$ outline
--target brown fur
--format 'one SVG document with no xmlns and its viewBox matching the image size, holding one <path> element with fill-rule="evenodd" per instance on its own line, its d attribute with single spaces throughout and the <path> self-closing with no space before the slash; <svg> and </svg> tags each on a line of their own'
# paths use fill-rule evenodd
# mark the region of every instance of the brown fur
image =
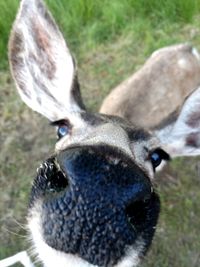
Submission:
<svg viewBox="0 0 200 267">
<path fill-rule="evenodd" d="M 123 117 L 143 127 L 150 128 L 154 127 L 159 124 L 162 120 L 166 118 L 183 104 L 185 98 L 200 85 L 200 60 L 197 59 L 192 52 L 192 47 L 185 44 L 168 47 L 159 50 L 149 58 L 142 68 L 114 89 L 110 93 L 103 103 L 100 110 L 101 113 L 116 115 Z M 180 60 L 185 61 L 186 64 L 182 66 L 180 64 Z"/>
<path fill-rule="evenodd" d="M 45 28 L 41 26 L 38 22 L 34 21 L 32 21 L 32 30 L 34 34 L 34 38 L 36 46 L 37 52 L 37 57 L 36 54 L 32 54 L 34 55 L 33 59 L 38 62 L 38 66 L 40 66 L 41 71 L 45 76 L 51 80 L 54 78 L 56 70 L 56 66 L 54 61 L 53 59 L 51 46 L 50 41 L 51 37 L 48 32 L 43 29 Z M 44 57 L 46 58 L 45 63 L 44 61 Z"/>
</svg>

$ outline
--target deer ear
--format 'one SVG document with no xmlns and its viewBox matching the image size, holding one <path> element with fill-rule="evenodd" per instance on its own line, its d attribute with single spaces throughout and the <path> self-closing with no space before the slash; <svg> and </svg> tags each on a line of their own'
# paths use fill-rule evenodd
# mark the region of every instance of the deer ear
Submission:
<svg viewBox="0 0 200 267">
<path fill-rule="evenodd" d="M 185 101 L 182 107 L 176 115 L 173 121 L 164 127 L 163 127 L 155 132 L 162 144 L 165 149 L 172 157 L 181 156 L 193 156 L 200 155 L 200 87 L 192 93 Z"/>
<path fill-rule="evenodd" d="M 84 108 L 81 97 L 78 83 L 75 63 L 63 37 L 52 17 L 41 0 L 22 0 L 18 14 L 12 30 L 9 45 L 9 55 L 11 70 L 16 83 L 19 94 L 25 103 L 34 110 L 40 113 L 52 121 L 56 121 L 65 117 L 69 117 L 73 112 L 78 112 Z"/>
</svg>

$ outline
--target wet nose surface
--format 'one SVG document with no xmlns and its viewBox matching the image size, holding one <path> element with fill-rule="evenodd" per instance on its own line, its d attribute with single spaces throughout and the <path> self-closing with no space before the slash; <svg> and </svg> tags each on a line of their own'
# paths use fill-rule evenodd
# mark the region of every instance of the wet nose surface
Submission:
<svg viewBox="0 0 200 267">
<path fill-rule="evenodd" d="M 149 179 L 141 169 L 130 159 L 120 151 L 111 147 L 97 146 L 99 147 L 85 147 L 73 148 L 59 154 L 57 157 L 58 162 L 62 170 L 67 176 L 72 189 L 79 192 L 84 195 L 85 198 L 100 196 L 113 201 L 125 203 L 131 201 L 136 201 L 142 198 L 150 196 L 151 192 L 151 185 Z"/>
<path fill-rule="evenodd" d="M 68 180 L 68 186 L 58 194 L 43 202 L 43 214 L 42 218 L 43 234 L 45 240 L 47 244 L 56 249 L 68 253 L 77 254 L 92 264 L 100 266 L 108 266 L 116 264 L 126 252 L 127 246 L 133 245 L 136 240 L 146 226 L 147 217 L 151 216 L 153 205 L 151 199 L 152 194 L 150 181 L 139 167 L 121 152 L 110 147 L 94 147 L 72 148 L 62 152 L 57 157 L 57 161 Z M 134 215 L 135 210 L 139 221 L 140 226 L 137 225 L 137 219 Z M 157 217 L 156 215 L 154 221 L 150 224 L 155 224 Z M 139 203 L 136 208 L 133 203 Z"/>
</svg>

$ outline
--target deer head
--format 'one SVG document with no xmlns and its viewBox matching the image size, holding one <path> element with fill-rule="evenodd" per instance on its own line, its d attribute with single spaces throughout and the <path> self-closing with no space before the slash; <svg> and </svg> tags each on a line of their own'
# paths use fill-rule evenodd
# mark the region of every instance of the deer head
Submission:
<svg viewBox="0 0 200 267">
<path fill-rule="evenodd" d="M 197 49 L 187 44 L 180 44 L 162 48 L 154 52 L 141 68 L 127 79 L 111 91 L 109 95 L 104 100 L 100 109 L 101 113 L 109 115 L 110 114 L 121 117 L 132 123 L 136 122 L 138 126 L 147 128 L 157 136 L 161 142 L 163 147 L 169 153 L 171 157 L 182 156 L 194 156 L 199 155 L 199 141 L 200 119 L 199 112 L 200 104 L 200 100 L 199 96 L 200 92 L 198 88 L 200 84 L 200 56 Z"/>
<path fill-rule="evenodd" d="M 193 138 L 198 137 L 195 120 L 196 113 L 189 119 L 187 115 L 191 113 L 186 102 L 179 121 L 173 126 L 173 131 L 169 127 L 158 130 L 154 133 L 140 128 L 118 117 L 99 114 L 91 114 L 85 108 L 81 98 L 75 62 L 62 35 L 50 14 L 41 0 L 22 0 L 18 14 L 10 37 L 9 54 L 11 70 L 19 93 L 23 101 L 31 108 L 46 117 L 57 129 L 58 140 L 55 146 L 55 153 L 42 163 L 38 170 L 33 183 L 28 214 L 28 226 L 38 257 L 47 267 L 64 266 L 84 267 L 95 266 L 129 267 L 136 266 L 151 244 L 159 213 L 159 199 L 153 187 L 153 177 L 157 167 L 164 161 L 169 159 L 168 151 L 162 149 L 163 144 L 171 152 L 182 134 L 185 140 L 186 133 L 181 130 L 187 128 L 188 140 L 185 145 L 196 149 L 198 144 Z M 198 105 L 198 101 L 188 99 L 189 104 Z M 173 132 L 171 140 L 167 133 Z M 199 95 L 198 90 L 192 99 Z"/>
</svg>

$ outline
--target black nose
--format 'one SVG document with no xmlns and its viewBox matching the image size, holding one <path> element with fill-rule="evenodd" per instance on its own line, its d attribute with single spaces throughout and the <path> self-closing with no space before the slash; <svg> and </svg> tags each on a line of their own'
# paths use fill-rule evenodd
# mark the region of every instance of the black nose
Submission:
<svg viewBox="0 0 200 267">
<path fill-rule="evenodd" d="M 47 197 L 43 204 L 42 224 L 44 239 L 48 245 L 63 252 L 75 254 L 95 265 L 102 266 L 111 266 L 116 264 L 126 253 L 127 248 L 134 245 L 137 240 L 142 237 L 148 227 L 150 234 L 147 239 L 151 240 L 158 215 L 158 208 L 154 209 L 158 201 L 152 194 L 151 185 L 150 181 L 143 171 L 127 156 L 117 149 L 106 146 L 99 146 L 95 147 L 76 147 L 68 149 L 57 155 L 57 161 L 65 178 L 67 181 L 66 186 L 51 197 Z"/>
<path fill-rule="evenodd" d="M 77 191 L 87 199 L 92 198 L 95 192 L 95 197 L 100 196 L 108 200 L 108 202 L 113 201 L 120 205 L 124 206 L 130 202 L 137 201 L 150 198 L 151 194 L 151 184 L 149 179 L 145 173 L 127 156 L 117 149 L 106 146 L 99 146 L 95 147 L 82 147 L 72 148 L 62 152 L 56 157 L 62 170 L 66 175 L 72 190 Z"/>
</svg>

